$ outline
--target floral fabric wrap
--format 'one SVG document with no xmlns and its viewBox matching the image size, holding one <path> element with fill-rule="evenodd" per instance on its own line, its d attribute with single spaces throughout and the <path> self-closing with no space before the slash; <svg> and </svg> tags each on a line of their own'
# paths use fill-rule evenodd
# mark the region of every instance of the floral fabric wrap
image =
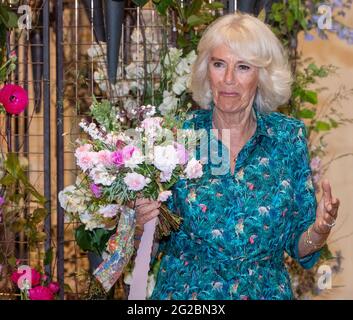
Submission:
<svg viewBox="0 0 353 320">
<path fill-rule="evenodd" d="M 99 280 L 105 290 L 108 292 L 118 279 L 134 253 L 134 239 L 133 241 L 135 226 L 135 211 L 125 206 L 121 213 L 116 233 L 110 237 L 107 245 L 107 249 L 110 254 L 99 266 L 94 272 L 95 277 Z"/>
</svg>

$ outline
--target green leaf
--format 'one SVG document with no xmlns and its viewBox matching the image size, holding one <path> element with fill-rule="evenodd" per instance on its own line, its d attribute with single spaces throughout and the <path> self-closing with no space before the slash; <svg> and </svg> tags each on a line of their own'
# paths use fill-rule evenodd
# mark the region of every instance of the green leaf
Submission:
<svg viewBox="0 0 353 320">
<path fill-rule="evenodd" d="M 286 22 L 288 30 L 289 31 L 291 31 L 293 28 L 294 22 L 294 18 L 293 14 L 289 11 L 287 14 L 286 18 Z"/>
<path fill-rule="evenodd" d="M 18 16 L 9 8 L 3 5 L 0 5 L 0 22 L 2 22 L 5 26 L 7 29 L 14 28 L 18 27 L 18 22 L 17 24 L 18 18 Z"/>
<path fill-rule="evenodd" d="M 12 175 L 8 174 L 6 175 L 1 179 L 0 180 L 0 185 L 9 186 L 15 183 L 16 181 L 16 180 Z"/>
<path fill-rule="evenodd" d="M 149 0 L 132 0 L 133 3 L 138 6 L 142 7 L 146 4 L 147 4 Z"/>
<path fill-rule="evenodd" d="M 220 2 L 215 1 L 215 2 L 208 3 L 207 2 L 205 6 L 210 9 L 213 10 L 222 9 L 224 8 L 224 4 Z"/>
<path fill-rule="evenodd" d="M 317 92 L 309 90 L 303 90 L 301 93 L 301 97 L 302 101 L 311 103 L 312 104 L 317 104 L 318 100 L 317 96 Z"/>
<path fill-rule="evenodd" d="M 84 225 L 80 225 L 75 231 L 75 238 L 78 245 L 83 251 L 94 251 L 94 250 L 91 244 L 92 240 L 92 237 L 89 231 L 85 230 L 85 226 Z"/>
<path fill-rule="evenodd" d="M 299 117 L 302 118 L 306 119 L 310 119 L 314 118 L 314 117 L 316 113 L 315 111 L 309 109 L 303 108 L 305 109 L 300 110 L 298 114 Z"/>
<path fill-rule="evenodd" d="M 332 128 L 337 128 L 339 124 L 338 123 L 338 122 L 331 118 L 329 118 L 330 124 Z"/>
<path fill-rule="evenodd" d="M 15 256 L 12 256 L 7 260 L 9 265 L 13 267 L 17 266 L 16 265 L 17 260 Z"/>
<path fill-rule="evenodd" d="M 197 14 L 200 10 L 202 6 L 203 2 L 203 0 L 195 0 L 191 2 L 190 7 L 189 5 L 186 9 L 186 16 L 188 17 L 192 15 Z"/>
<path fill-rule="evenodd" d="M 37 224 L 42 221 L 44 220 L 44 219 L 47 215 L 47 211 L 43 208 L 36 208 L 33 212 L 31 221 Z"/>
<path fill-rule="evenodd" d="M 331 128 L 330 124 L 326 122 L 322 121 L 317 121 L 315 126 L 315 130 L 318 131 L 329 131 Z"/>
<path fill-rule="evenodd" d="M 199 25 L 201 25 L 208 21 L 204 19 L 206 18 L 204 16 L 190 15 L 187 20 L 187 23 L 192 27 Z"/>
<path fill-rule="evenodd" d="M 53 249 L 51 248 L 49 249 L 45 252 L 44 263 L 44 265 L 50 265 L 53 259 Z"/>
<path fill-rule="evenodd" d="M 168 9 L 172 4 L 173 2 L 173 0 L 164 0 L 162 1 L 154 1 L 155 4 L 158 12 L 160 14 L 163 16 L 165 16 Z"/>
</svg>

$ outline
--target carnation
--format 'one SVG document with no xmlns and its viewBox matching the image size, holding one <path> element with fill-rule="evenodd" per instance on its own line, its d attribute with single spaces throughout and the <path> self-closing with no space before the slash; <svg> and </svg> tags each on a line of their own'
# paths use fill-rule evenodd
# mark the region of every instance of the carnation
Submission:
<svg viewBox="0 0 353 320">
<path fill-rule="evenodd" d="M 172 193 L 169 189 L 168 191 L 164 191 L 160 192 L 158 197 L 158 201 L 163 201 L 161 202 L 167 201 L 167 200 L 172 194 Z"/>
<path fill-rule="evenodd" d="M 29 296 L 30 300 L 52 300 L 54 299 L 54 295 L 52 291 L 48 288 L 43 286 L 38 286 L 29 290 Z"/>
<path fill-rule="evenodd" d="M 175 168 L 178 163 L 178 157 L 177 152 L 173 146 L 172 145 L 168 145 L 166 146 L 155 146 L 154 151 L 154 164 L 156 168 L 163 172 L 172 172 Z"/>
<path fill-rule="evenodd" d="M 188 162 L 187 166 L 184 171 L 188 179 L 192 179 L 199 178 L 203 175 L 202 166 L 200 162 L 194 158 L 193 158 Z"/>
<path fill-rule="evenodd" d="M 116 177 L 108 172 L 104 166 L 100 165 L 91 170 L 90 175 L 90 176 L 93 180 L 95 184 L 101 184 L 105 186 L 109 186 L 115 181 Z"/>
<path fill-rule="evenodd" d="M 125 184 L 127 185 L 129 190 L 138 191 L 142 190 L 151 180 L 148 178 L 146 178 L 142 175 L 135 172 L 131 173 L 127 173 L 126 177 L 124 179 Z"/>
<path fill-rule="evenodd" d="M 118 214 L 120 206 L 119 205 L 109 204 L 111 205 L 101 206 L 99 208 L 98 213 L 102 215 L 103 217 L 108 218 L 112 218 L 116 216 Z"/>
</svg>

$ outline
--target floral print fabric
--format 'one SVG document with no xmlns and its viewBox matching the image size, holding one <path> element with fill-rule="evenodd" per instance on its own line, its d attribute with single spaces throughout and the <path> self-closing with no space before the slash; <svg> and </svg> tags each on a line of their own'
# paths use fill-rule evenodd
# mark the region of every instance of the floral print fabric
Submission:
<svg viewBox="0 0 353 320">
<path fill-rule="evenodd" d="M 253 299 L 293 299 L 289 276 L 284 264 L 284 251 L 297 260 L 305 268 L 311 268 L 319 258 L 319 251 L 300 259 L 298 255 L 298 243 L 300 236 L 315 220 L 317 204 L 312 179 L 304 124 L 300 121 L 276 112 L 265 114 L 259 112 L 254 105 L 253 112 L 257 120 L 256 132 L 247 142 L 238 155 L 233 176 L 230 172 L 227 147 L 212 133 L 212 117 L 213 109 L 193 111 L 184 125 L 185 129 L 206 130 L 209 134 L 207 149 L 196 148 L 196 156 L 200 158 L 206 154 L 211 159 L 223 153 L 229 165 L 224 166 L 224 161 L 219 164 L 209 161 L 204 165 L 202 178 L 193 180 L 180 179 L 174 187 L 173 196 L 168 205 L 184 218 L 180 229 L 159 245 L 159 250 L 164 252 L 154 290 L 150 299 L 198 299 L 202 300 Z"/>
</svg>

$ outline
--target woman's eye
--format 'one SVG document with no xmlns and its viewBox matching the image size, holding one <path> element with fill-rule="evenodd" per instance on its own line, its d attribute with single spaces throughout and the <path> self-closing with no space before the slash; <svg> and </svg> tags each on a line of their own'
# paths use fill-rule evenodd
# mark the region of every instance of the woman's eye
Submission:
<svg viewBox="0 0 353 320">
<path fill-rule="evenodd" d="M 213 65 L 214 67 L 219 68 L 223 66 L 223 63 L 219 62 L 214 62 Z"/>
<path fill-rule="evenodd" d="M 250 69 L 251 68 L 247 65 L 239 65 L 238 68 L 243 71 L 246 71 Z"/>
</svg>

